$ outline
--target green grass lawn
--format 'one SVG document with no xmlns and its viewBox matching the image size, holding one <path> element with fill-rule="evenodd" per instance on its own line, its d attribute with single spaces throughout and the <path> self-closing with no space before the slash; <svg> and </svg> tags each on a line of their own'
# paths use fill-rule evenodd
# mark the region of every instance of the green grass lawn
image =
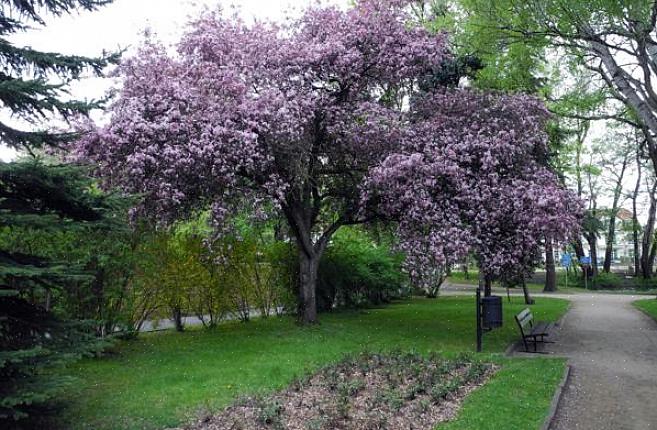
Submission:
<svg viewBox="0 0 657 430">
<path fill-rule="evenodd" d="M 184 333 L 167 332 L 145 335 L 136 340 L 117 344 L 112 354 L 100 359 L 86 360 L 70 367 L 66 372 L 80 379 L 65 399 L 71 405 L 62 418 L 64 427 L 75 429 L 154 429 L 177 425 L 195 417 L 200 410 L 216 410 L 227 405 L 240 395 L 269 391 L 284 387 L 295 377 L 337 360 L 346 353 L 365 350 L 378 351 L 401 349 L 422 352 L 439 351 L 448 356 L 461 351 L 473 351 L 475 346 L 474 311 L 473 296 L 417 299 L 377 309 L 321 315 L 321 324 L 311 327 L 300 327 L 287 317 L 256 320 L 246 324 L 229 322 L 213 330 L 190 330 Z M 564 361 L 556 359 L 507 359 L 498 354 L 519 337 L 512 317 L 525 306 L 518 297 L 511 304 L 505 302 L 505 326 L 484 336 L 484 352 L 504 367 L 490 382 L 468 398 L 458 419 L 444 428 L 451 429 L 531 429 L 539 427 L 563 371 Z M 567 310 L 568 301 L 539 298 L 533 310 L 537 319 L 555 320 Z"/>
<path fill-rule="evenodd" d="M 645 299 L 634 301 L 632 304 L 639 309 L 643 311 L 657 320 L 657 300 L 654 298 L 650 299 Z"/>
</svg>

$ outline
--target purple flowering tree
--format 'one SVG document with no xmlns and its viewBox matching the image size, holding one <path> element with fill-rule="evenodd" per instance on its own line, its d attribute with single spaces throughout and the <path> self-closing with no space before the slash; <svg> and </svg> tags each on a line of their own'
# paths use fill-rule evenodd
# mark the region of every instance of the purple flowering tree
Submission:
<svg viewBox="0 0 657 430">
<path fill-rule="evenodd" d="M 107 126 L 91 130 L 76 148 L 82 156 L 92 161 L 109 185 L 144 195 L 143 210 L 164 220 L 174 219 L 196 208 L 212 207 L 214 219 L 220 225 L 236 200 L 252 202 L 253 206 L 272 205 L 283 214 L 298 245 L 302 317 L 305 322 L 316 322 L 315 288 L 319 260 L 333 234 L 343 225 L 364 222 L 367 216 L 359 210 L 360 187 L 367 172 L 392 152 L 398 152 L 408 115 L 407 101 L 420 76 L 438 65 L 446 56 L 446 37 L 412 25 L 402 0 L 360 0 L 350 11 L 318 6 L 307 9 L 301 18 L 286 25 L 259 22 L 248 26 L 235 17 L 226 18 L 219 13 L 208 13 L 192 24 L 173 55 L 157 44 L 147 43 L 138 56 L 124 62 L 118 73 L 125 80 Z"/>
<path fill-rule="evenodd" d="M 432 264 L 449 264 L 471 252 L 475 254 L 486 280 L 488 295 L 492 279 L 501 277 L 508 279 L 531 270 L 543 238 L 547 237 L 556 242 L 566 242 L 577 232 L 581 218 L 581 205 L 577 197 L 563 187 L 546 165 L 548 148 L 545 127 L 549 114 L 538 99 L 521 95 L 499 95 L 461 89 L 457 90 L 440 90 L 415 101 L 411 114 L 412 123 L 402 137 L 402 151 L 390 155 L 371 173 L 365 198 L 369 205 L 377 207 L 389 217 L 399 220 L 399 231 L 412 273 Z"/>
</svg>

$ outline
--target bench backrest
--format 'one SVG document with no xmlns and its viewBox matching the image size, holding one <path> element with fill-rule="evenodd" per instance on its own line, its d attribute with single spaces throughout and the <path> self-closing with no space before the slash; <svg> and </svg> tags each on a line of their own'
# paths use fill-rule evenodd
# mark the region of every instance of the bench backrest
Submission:
<svg viewBox="0 0 657 430">
<path fill-rule="evenodd" d="M 518 324 L 520 329 L 523 334 L 527 328 L 532 326 L 533 322 L 533 316 L 529 308 L 525 308 L 525 309 L 515 316 L 516 321 Z"/>
</svg>

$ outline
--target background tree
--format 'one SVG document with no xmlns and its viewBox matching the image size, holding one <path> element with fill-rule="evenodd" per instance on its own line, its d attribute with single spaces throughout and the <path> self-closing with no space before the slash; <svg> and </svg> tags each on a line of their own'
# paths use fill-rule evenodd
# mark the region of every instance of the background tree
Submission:
<svg viewBox="0 0 657 430">
<path fill-rule="evenodd" d="M 421 1 L 415 2 L 417 10 L 424 10 L 424 16 L 431 28 L 447 28 L 452 35 L 454 52 L 461 57 L 478 59 L 478 67 L 468 76 L 471 85 L 484 90 L 499 90 L 507 92 L 521 92 L 533 94 L 547 100 L 551 100 L 564 79 L 561 73 L 562 67 L 549 60 L 548 51 L 545 44 L 514 44 L 509 42 L 507 33 L 491 24 L 485 10 L 480 10 L 477 1 L 463 0 L 446 1 L 438 0 Z M 564 181 L 564 172 L 569 166 L 560 162 L 566 159 L 559 154 L 567 150 L 570 142 L 570 130 L 562 122 L 560 116 L 554 116 L 550 125 L 550 155 L 548 161 L 554 172 Z M 545 290 L 550 291 L 556 290 L 556 271 L 553 262 L 554 247 L 551 238 L 543 238 L 546 276 Z M 513 12 L 509 10 L 506 18 L 511 19 Z M 535 264 L 541 264 L 538 259 Z"/>
<path fill-rule="evenodd" d="M 404 141 L 403 152 L 391 155 L 373 171 L 368 183 L 368 196 L 372 204 L 383 209 L 386 215 L 400 220 L 399 232 L 407 259 L 421 267 L 427 259 L 444 263 L 447 258 L 460 259 L 472 250 L 486 281 L 486 294 L 490 294 L 491 281 L 505 274 L 518 273 L 513 268 L 528 262 L 526 255 L 534 255 L 544 236 L 561 243 L 577 232 L 580 219 L 580 204 L 559 182 L 547 165 L 547 135 L 545 127 L 548 113 L 538 100 L 525 96 L 505 96 L 466 90 L 443 90 L 415 102 L 412 109 L 414 122 L 410 138 Z"/>
<path fill-rule="evenodd" d="M 651 179 L 646 180 L 646 185 L 649 191 L 648 192 L 649 203 L 648 216 L 643 231 L 641 251 L 641 274 L 644 279 L 648 279 L 652 277 L 653 273 L 653 268 L 655 256 L 655 224 L 657 217 L 657 180 Z"/>
<path fill-rule="evenodd" d="M 657 145 L 655 139 L 657 132 L 657 97 L 653 85 L 656 77 L 657 65 L 655 61 L 657 2 L 650 0 L 607 1 L 587 0 L 566 2 L 559 0 L 539 1 L 509 0 L 497 1 L 493 4 L 483 0 L 472 0 L 468 2 L 468 12 L 476 18 L 480 26 L 495 30 L 508 47 L 517 46 L 551 47 L 558 53 L 567 55 L 580 69 L 589 71 L 620 105 L 621 114 L 631 112 L 631 117 L 623 120 L 643 130 L 647 140 L 647 153 L 655 166 L 657 162 Z M 608 115 L 596 115 L 596 117 L 618 117 L 618 111 Z"/>
<path fill-rule="evenodd" d="M 623 191 L 624 181 L 628 172 L 634 156 L 634 140 L 631 135 L 633 130 L 616 130 L 605 137 L 605 141 L 599 142 L 597 148 L 609 148 L 604 152 L 601 167 L 609 172 L 611 195 L 612 199 L 611 206 L 606 212 L 607 220 L 607 227 L 605 245 L 605 252 L 603 264 L 603 272 L 610 273 L 611 265 L 613 257 L 613 247 L 616 239 L 617 219 L 618 213 L 623 202 L 621 199 L 626 195 Z M 630 133 L 629 137 L 626 133 Z"/>
</svg>

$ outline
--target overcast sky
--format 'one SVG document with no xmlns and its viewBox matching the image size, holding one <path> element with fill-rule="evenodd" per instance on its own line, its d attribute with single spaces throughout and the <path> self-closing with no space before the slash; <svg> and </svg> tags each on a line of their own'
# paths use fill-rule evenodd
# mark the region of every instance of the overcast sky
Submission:
<svg viewBox="0 0 657 430">
<path fill-rule="evenodd" d="M 237 7 L 244 19 L 262 19 L 281 20 L 289 13 L 315 2 L 317 0 L 117 0 L 112 4 L 94 12 L 87 12 L 57 18 L 51 17 L 47 20 L 47 26 L 13 36 L 10 41 L 19 46 L 30 46 L 39 50 L 89 56 L 99 56 L 104 50 L 113 51 L 138 46 L 143 39 L 144 30 L 148 29 L 165 43 L 172 44 L 179 40 L 187 22 L 198 15 L 206 8 L 214 9 L 220 6 L 224 8 Z M 100 98 L 111 85 L 110 80 L 87 79 L 72 85 L 72 95 L 82 99 Z M 13 157 L 13 152 L 0 145 L 0 159 L 7 161 Z M 324 0 L 323 3 L 346 5 L 349 0 Z"/>
</svg>

